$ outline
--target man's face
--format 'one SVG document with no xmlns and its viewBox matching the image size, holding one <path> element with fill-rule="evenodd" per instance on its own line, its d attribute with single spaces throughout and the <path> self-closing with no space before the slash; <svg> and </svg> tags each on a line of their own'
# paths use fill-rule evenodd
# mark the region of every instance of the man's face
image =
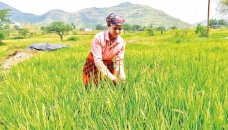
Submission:
<svg viewBox="0 0 228 130">
<path fill-rule="evenodd" d="M 109 33 L 111 36 L 111 38 L 117 38 L 117 37 L 122 31 L 122 25 L 110 25 L 109 28 Z"/>
</svg>

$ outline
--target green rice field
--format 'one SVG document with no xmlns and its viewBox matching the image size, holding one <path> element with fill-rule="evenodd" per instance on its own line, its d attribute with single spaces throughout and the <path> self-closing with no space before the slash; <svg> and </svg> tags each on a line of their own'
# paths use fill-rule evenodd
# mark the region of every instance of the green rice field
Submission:
<svg viewBox="0 0 228 130">
<path fill-rule="evenodd" d="M 0 129 L 31 130 L 68 129 L 77 130 L 85 129 L 92 130 L 99 130 L 108 129 L 120 130 L 124 129 L 133 130 L 149 129 L 158 130 L 224 130 L 228 129 L 228 35 L 228 29 L 220 29 L 216 30 L 210 30 L 210 37 L 200 37 L 194 33 L 194 30 L 178 31 L 167 31 L 162 34 L 155 32 L 155 36 L 148 36 L 146 32 L 128 32 L 120 34 L 126 40 L 125 63 L 126 83 L 115 86 L 110 82 L 104 83 L 97 87 L 93 86 L 86 90 L 82 82 L 82 69 L 87 55 L 90 50 L 91 40 L 96 32 L 78 32 L 75 36 L 80 39 L 76 41 L 61 41 L 57 35 L 41 35 L 35 36 L 25 39 L 5 39 L 0 46 L 0 60 L 2 64 L 5 58 L 16 50 L 21 50 L 33 43 L 40 42 L 60 43 L 70 45 L 70 47 L 50 52 L 39 52 L 30 58 L 13 66 L 9 69 L 0 68 Z M 68 35 L 63 38 L 67 39 Z"/>
</svg>

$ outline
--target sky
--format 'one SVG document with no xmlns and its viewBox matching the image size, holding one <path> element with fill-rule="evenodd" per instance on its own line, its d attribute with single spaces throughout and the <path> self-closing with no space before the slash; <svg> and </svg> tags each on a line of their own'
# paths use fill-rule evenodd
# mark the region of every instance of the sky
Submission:
<svg viewBox="0 0 228 130">
<path fill-rule="evenodd" d="M 8 5 L 25 13 L 30 13 L 38 15 L 41 15 L 49 11 L 49 10 L 58 9 L 62 10 L 66 12 L 74 12 L 78 11 L 82 9 L 94 7 L 100 8 L 104 8 L 118 5 L 119 4 L 125 2 L 130 2 L 133 4 L 147 5 L 155 9 L 160 10 L 171 16 L 179 19 L 185 22 L 192 24 L 206 20 L 207 20 L 208 10 L 208 2 L 209 0 L 0 0 L 0 2 L 2 2 Z M 218 17 L 218 13 L 216 11 L 217 4 L 216 4 L 218 0 L 210 0 L 210 18 L 214 18 Z"/>
</svg>

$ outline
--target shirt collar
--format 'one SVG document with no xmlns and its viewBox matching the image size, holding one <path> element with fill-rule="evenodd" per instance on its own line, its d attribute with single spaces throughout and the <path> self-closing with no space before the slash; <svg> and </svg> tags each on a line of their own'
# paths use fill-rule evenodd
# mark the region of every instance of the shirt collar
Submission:
<svg viewBox="0 0 228 130">
<path fill-rule="evenodd" d="M 110 41 L 108 31 L 105 31 L 104 35 L 105 34 L 105 35 L 104 38 L 105 36 L 105 40 Z M 119 43 L 119 39 L 118 41 L 119 37 L 118 39 L 119 35 L 116 40 L 116 43 Z"/>
</svg>

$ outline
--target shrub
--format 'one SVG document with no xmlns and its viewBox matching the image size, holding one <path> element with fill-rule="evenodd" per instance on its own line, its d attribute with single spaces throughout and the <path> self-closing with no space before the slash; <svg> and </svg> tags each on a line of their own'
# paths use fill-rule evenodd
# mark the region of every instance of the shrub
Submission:
<svg viewBox="0 0 228 130">
<path fill-rule="evenodd" d="M 18 32 L 21 36 L 25 37 L 27 34 L 28 32 L 29 34 L 29 30 L 25 28 L 21 28 L 23 29 L 19 29 Z"/>
<path fill-rule="evenodd" d="M 80 39 L 75 36 L 72 36 L 68 38 L 67 41 L 76 41 Z"/>
<path fill-rule="evenodd" d="M 3 32 L 0 32 L 0 40 L 2 40 L 6 37 L 5 36 Z"/>
<path fill-rule="evenodd" d="M 201 37 L 206 37 L 207 36 L 207 32 L 205 27 L 200 25 L 199 23 L 196 28 L 195 33 L 199 35 Z"/>
<path fill-rule="evenodd" d="M 150 36 L 154 36 L 154 32 L 152 28 L 147 28 L 146 31 L 147 29 L 147 34 Z"/>
<path fill-rule="evenodd" d="M 17 36 L 12 39 L 24 39 L 24 37 L 22 36 Z"/>
</svg>

